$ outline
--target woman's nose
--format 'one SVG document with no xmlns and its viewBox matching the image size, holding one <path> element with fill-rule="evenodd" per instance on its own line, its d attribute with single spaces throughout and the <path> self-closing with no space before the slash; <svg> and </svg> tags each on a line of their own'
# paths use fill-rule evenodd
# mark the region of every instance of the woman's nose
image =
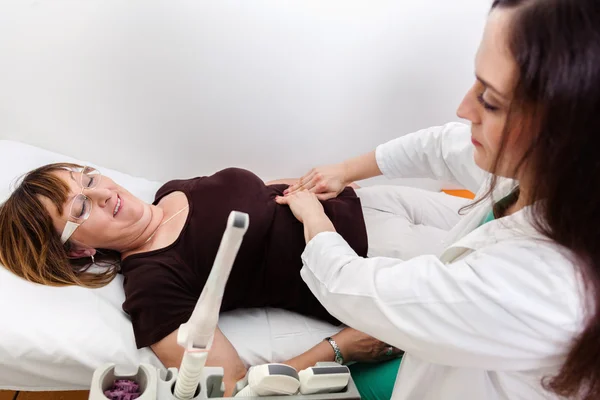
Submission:
<svg viewBox="0 0 600 400">
<path fill-rule="evenodd" d="M 110 199 L 115 195 L 110 189 L 102 188 L 95 188 L 95 189 L 87 191 L 86 195 L 93 200 L 94 203 L 101 207 L 105 207 L 108 203 Z"/>
<path fill-rule="evenodd" d="M 475 89 L 473 86 L 466 94 L 459 106 L 457 110 L 457 116 L 460 118 L 465 119 L 469 121 L 474 124 L 478 124 L 481 123 L 481 118 L 477 106 L 477 102 L 475 93 Z"/>
</svg>

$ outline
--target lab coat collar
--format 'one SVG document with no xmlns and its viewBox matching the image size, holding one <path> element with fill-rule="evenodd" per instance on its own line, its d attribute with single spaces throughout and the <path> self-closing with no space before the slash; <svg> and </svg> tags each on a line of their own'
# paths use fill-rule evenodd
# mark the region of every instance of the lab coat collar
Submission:
<svg viewBox="0 0 600 400">
<path fill-rule="evenodd" d="M 493 201 L 497 201 L 510 193 L 515 187 L 515 181 L 507 179 L 499 178 L 498 182 L 491 199 L 487 199 L 470 210 L 450 232 L 445 241 L 446 247 L 440 258 L 443 262 L 451 262 L 473 251 L 505 240 L 523 237 L 545 239 L 543 235 L 538 232 L 532 224 L 530 218 L 532 210 L 530 206 L 526 207 L 511 215 L 480 225 L 492 208 Z M 488 187 L 486 184 L 480 191 L 477 196 L 483 195 Z"/>
</svg>

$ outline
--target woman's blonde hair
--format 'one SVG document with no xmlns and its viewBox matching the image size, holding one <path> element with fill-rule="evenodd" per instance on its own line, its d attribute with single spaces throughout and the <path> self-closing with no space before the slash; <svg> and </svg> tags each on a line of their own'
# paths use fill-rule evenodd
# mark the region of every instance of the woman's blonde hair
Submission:
<svg viewBox="0 0 600 400">
<path fill-rule="evenodd" d="M 117 252 L 104 251 L 95 258 L 103 263 L 105 267 L 90 273 L 91 259 L 69 259 L 70 242 L 62 244 L 51 217 L 40 198 L 45 197 L 57 208 L 59 215 L 63 215 L 63 207 L 69 195 L 69 186 L 56 175 L 56 171 L 78 169 L 83 166 L 70 163 L 54 163 L 33 170 L 26 174 L 5 203 L 0 206 L 0 261 L 8 270 L 28 281 L 51 286 L 63 286 L 74 285 L 93 288 L 105 286 L 114 278 L 118 271 L 116 261 L 120 260 Z"/>
</svg>

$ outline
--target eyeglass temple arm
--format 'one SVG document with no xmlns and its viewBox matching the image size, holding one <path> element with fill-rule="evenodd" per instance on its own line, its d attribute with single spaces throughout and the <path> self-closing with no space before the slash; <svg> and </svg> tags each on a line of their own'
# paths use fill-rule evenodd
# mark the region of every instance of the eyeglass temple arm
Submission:
<svg viewBox="0 0 600 400">
<path fill-rule="evenodd" d="M 64 244 L 70 238 L 74 231 L 78 228 L 80 224 L 75 223 L 68 220 L 63 231 L 61 235 L 61 243 Z"/>
</svg>

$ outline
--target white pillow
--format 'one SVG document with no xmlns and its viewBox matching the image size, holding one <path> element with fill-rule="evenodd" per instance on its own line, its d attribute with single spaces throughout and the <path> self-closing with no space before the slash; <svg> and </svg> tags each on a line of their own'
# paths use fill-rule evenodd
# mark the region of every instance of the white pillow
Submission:
<svg viewBox="0 0 600 400">
<path fill-rule="evenodd" d="M 124 297 L 121 276 L 102 289 L 86 289 L 77 287 L 55 288 L 28 283 L 0 267 L 0 363 L 0 389 L 19 390 L 54 390 L 87 389 L 95 368 L 106 362 L 137 365 L 142 361 L 163 367 L 148 347 L 137 351 L 130 320 L 121 307 Z M 286 311 L 270 309 L 237 310 L 223 315 L 218 324 L 235 347 L 247 366 L 272 361 L 282 361 L 297 355 L 311 347 L 324 337 L 335 333 L 340 328 Z M 0 140 L 0 201 L 4 201 L 10 194 L 9 186 L 20 176 L 34 168 L 51 162 L 76 162 L 81 164 L 94 165 L 18 142 Z M 95 165 L 100 171 L 128 189 L 131 193 L 148 202 L 152 201 L 160 183 L 134 177 Z"/>
<path fill-rule="evenodd" d="M 121 308 L 124 297 L 121 275 L 105 287 L 93 290 L 76 287 L 54 288 L 30 283 L 15 276 L 4 268 L 0 268 L 0 313 L 3 321 L 0 327 L 0 388 L 50 390 L 57 389 L 85 388 L 91 377 L 90 373 L 102 362 L 133 363 L 146 362 L 161 365 L 149 349 L 136 350 L 135 342 L 130 321 Z M 83 162 L 21 143 L 2 140 L 0 144 L 0 202 L 6 199 L 18 178 L 30 170 L 42 165 L 55 162 Z M 150 202 L 160 184 L 100 167 L 101 171 L 142 199 Z"/>
</svg>

